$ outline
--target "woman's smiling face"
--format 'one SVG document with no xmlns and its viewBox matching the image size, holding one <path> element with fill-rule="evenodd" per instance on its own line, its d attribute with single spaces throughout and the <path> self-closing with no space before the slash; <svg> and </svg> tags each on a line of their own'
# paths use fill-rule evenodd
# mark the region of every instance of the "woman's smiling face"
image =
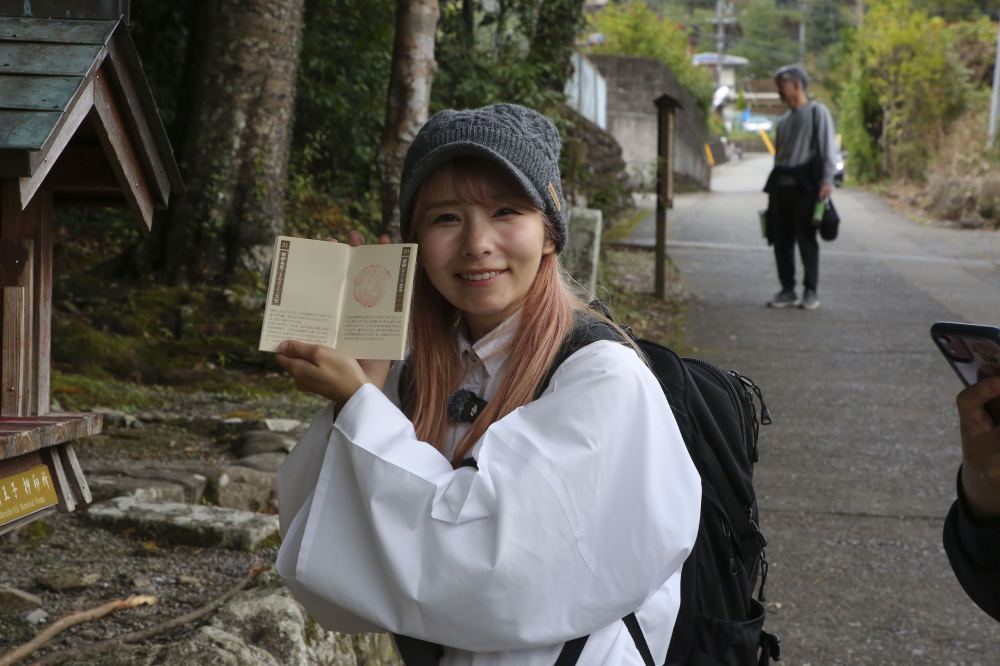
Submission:
<svg viewBox="0 0 1000 666">
<path fill-rule="evenodd" d="M 418 197 L 413 221 L 419 245 L 418 261 L 426 271 L 431 282 L 444 298 L 463 313 L 473 339 L 478 339 L 516 311 L 522 304 L 536 276 L 542 257 L 555 251 L 555 242 L 546 238 L 546 221 L 542 212 L 537 210 L 515 181 L 501 169 L 483 161 L 461 160 L 457 166 L 454 162 L 446 163 L 429 178 Z"/>
</svg>

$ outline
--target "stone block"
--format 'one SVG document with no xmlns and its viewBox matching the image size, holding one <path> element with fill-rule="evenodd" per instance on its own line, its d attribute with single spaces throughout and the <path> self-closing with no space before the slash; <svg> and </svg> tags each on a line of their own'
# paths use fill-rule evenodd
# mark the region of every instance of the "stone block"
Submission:
<svg viewBox="0 0 1000 666">
<path fill-rule="evenodd" d="M 147 479 L 139 479 L 127 476 L 115 475 L 88 475 L 87 479 L 93 498 L 95 502 L 123 496 L 148 501 L 186 502 L 187 498 L 184 487 L 168 481 L 159 481 Z"/>
<path fill-rule="evenodd" d="M 194 546 L 217 547 L 248 551 L 278 544 L 278 516 L 204 505 L 148 502 L 126 497 L 120 497 L 91 505 L 85 515 L 86 519 L 95 524 L 106 528 L 118 530 L 130 527 L 148 531 L 163 541 Z"/>
<path fill-rule="evenodd" d="M 562 254 L 563 263 L 572 278 L 588 291 L 591 299 L 596 297 L 597 278 L 603 223 L 602 212 L 596 209 L 570 208 L 568 219 L 568 238 L 566 247 Z"/>
<path fill-rule="evenodd" d="M 277 506 L 277 484 L 275 472 L 262 471 L 239 465 L 227 465 L 205 469 L 208 480 L 205 500 L 220 507 L 250 511 L 275 510 Z"/>
<path fill-rule="evenodd" d="M 176 463 L 151 465 L 147 462 L 117 461 L 112 463 L 104 463 L 90 459 L 80 460 L 96 500 L 119 496 L 129 496 L 150 501 L 172 501 L 198 503 L 204 494 L 207 480 L 205 475 L 200 473 L 204 465 L 200 463 Z"/>
<path fill-rule="evenodd" d="M 268 430 L 273 432 L 288 433 L 297 431 L 302 427 L 303 423 L 296 419 L 270 418 L 272 419 L 265 419 L 265 424 Z"/>
<path fill-rule="evenodd" d="M 238 465 L 265 472 L 276 473 L 287 456 L 283 453 L 262 453 L 242 458 L 238 461 Z"/>
<path fill-rule="evenodd" d="M 288 454 L 296 444 L 296 438 L 284 433 L 263 430 L 259 431 L 251 431 L 243 434 L 238 437 L 233 447 L 233 453 L 236 458 L 240 459 L 264 453 L 277 453 Z"/>
</svg>

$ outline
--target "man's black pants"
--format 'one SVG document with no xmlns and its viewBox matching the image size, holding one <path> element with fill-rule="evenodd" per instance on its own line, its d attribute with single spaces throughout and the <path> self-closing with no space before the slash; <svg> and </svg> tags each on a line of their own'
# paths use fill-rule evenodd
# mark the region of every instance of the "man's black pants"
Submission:
<svg viewBox="0 0 1000 666">
<path fill-rule="evenodd" d="M 794 249 L 798 245 L 805 273 L 803 283 L 805 289 L 816 291 L 819 277 L 819 247 L 816 228 L 812 223 L 812 216 L 817 199 L 815 193 L 805 192 L 797 185 L 775 186 L 769 198 L 768 227 L 768 238 L 773 245 L 779 280 L 783 289 L 792 290 L 795 286 L 795 266 Z"/>
</svg>

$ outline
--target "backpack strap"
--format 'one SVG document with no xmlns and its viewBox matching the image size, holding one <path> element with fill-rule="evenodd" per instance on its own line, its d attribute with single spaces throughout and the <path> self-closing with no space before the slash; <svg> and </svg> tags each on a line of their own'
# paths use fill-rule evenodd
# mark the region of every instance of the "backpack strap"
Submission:
<svg viewBox="0 0 1000 666">
<path fill-rule="evenodd" d="M 645 666 L 656 666 L 634 611 L 622 619 L 632 638 L 634 643 L 642 658 Z M 587 635 L 566 642 L 554 666 L 575 666 L 589 635 Z"/>
<path fill-rule="evenodd" d="M 579 311 L 576 315 L 576 320 L 569 334 L 563 342 L 539 385 L 533 399 L 538 399 L 545 390 L 561 364 L 574 353 L 594 342 L 605 340 L 620 342 L 625 342 L 625 338 L 601 319 Z M 589 305 L 605 313 L 610 317 L 610 312 L 602 301 L 594 301 Z M 626 332 L 631 335 L 631 331 L 626 328 Z"/>
<path fill-rule="evenodd" d="M 575 666 L 590 636 L 586 635 L 566 642 L 554 666 Z"/>
<path fill-rule="evenodd" d="M 622 618 L 644 662 L 645 666 L 655 666 L 651 652 L 645 639 L 637 618 L 634 612 Z"/>
</svg>

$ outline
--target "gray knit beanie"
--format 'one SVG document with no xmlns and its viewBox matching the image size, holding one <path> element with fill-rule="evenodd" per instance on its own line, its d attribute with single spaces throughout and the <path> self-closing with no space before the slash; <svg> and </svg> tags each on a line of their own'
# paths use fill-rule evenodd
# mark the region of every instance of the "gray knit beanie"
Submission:
<svg viewBox="0 0 1000 666">
<path fill-rule="evenodd" d="M 795 80 L 800 81 L 803 89 L 808 87 L 809 78 L 804 68 L 799 65 L 794 64 L 784 66 L 778 69 L 775 73 L 774 78 L 776 82 Z"/>
<path fill-rule="evenodd" d="M 431 117 L 418 133 L 407 152 L 401 176 L 399 197 L 401 234 L 404 241 L 410 237 L 414 200 L 422 182 L 439 166 L 455 157 L 476 156 L 486 158 L 502 167 L 514 177 L 535 204 L 552 222 L 556 232 L 556 251 L 561 251 L 567 242 L 566 219 L 558 164 L 561 143 L 558 131 L 548 119 L 536 111 L 515 104 L 497 104 L 472 110 L 444 110 Z"/>
</svg>

